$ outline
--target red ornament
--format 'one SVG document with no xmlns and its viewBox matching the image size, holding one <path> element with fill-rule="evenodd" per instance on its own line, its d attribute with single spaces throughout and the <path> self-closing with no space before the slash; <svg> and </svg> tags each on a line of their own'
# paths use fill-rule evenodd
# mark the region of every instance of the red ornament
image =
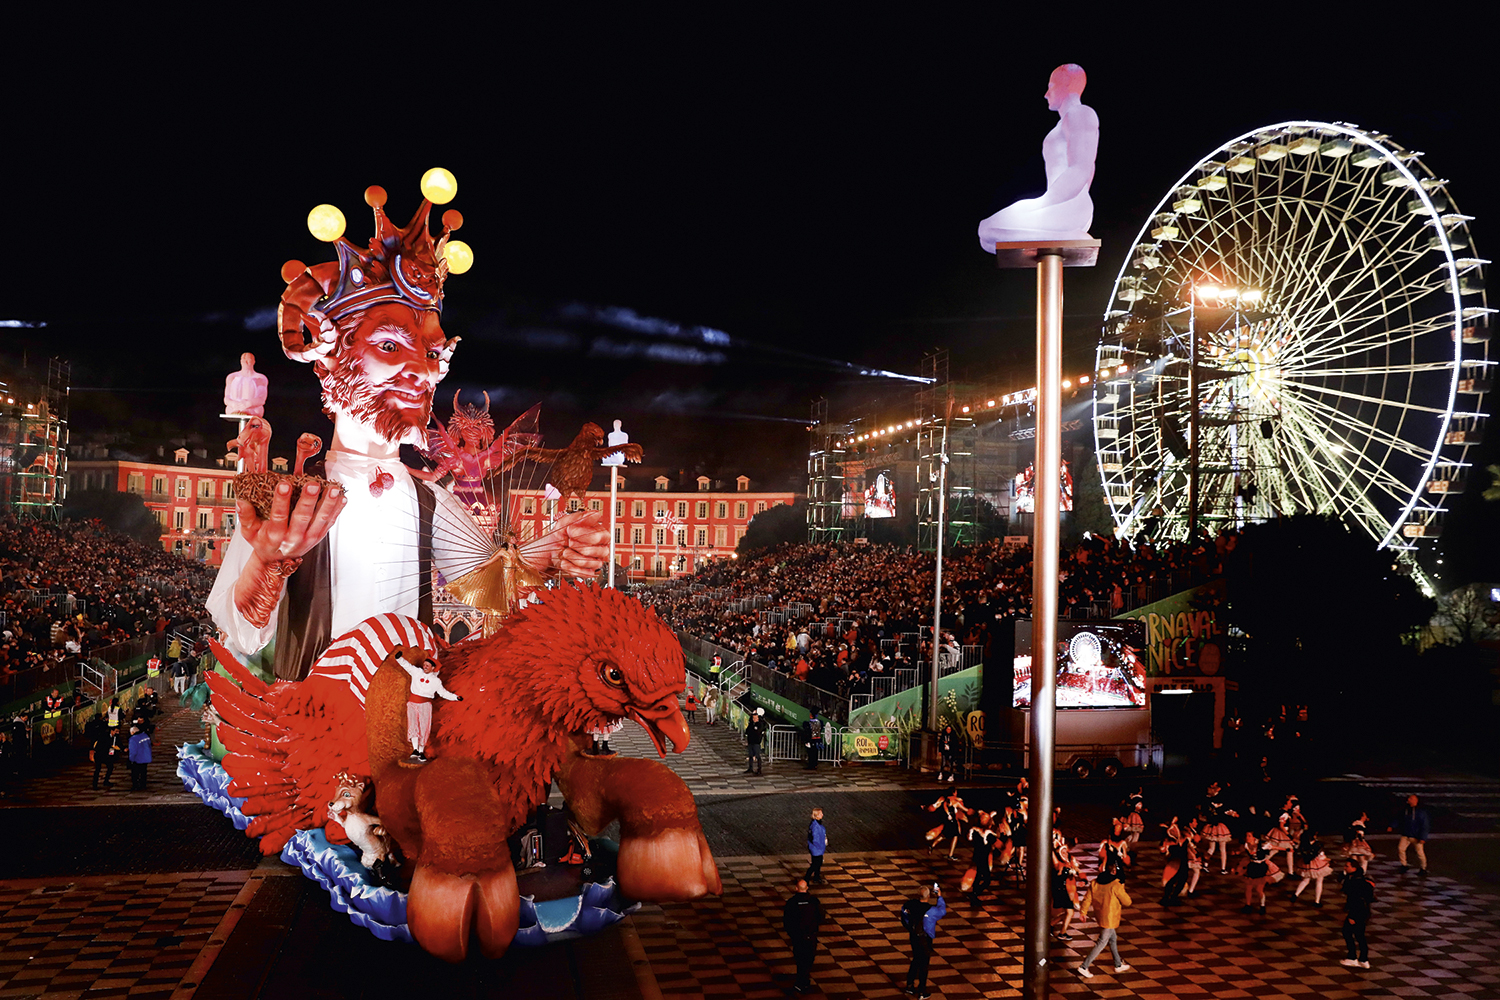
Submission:
<svg viewBox="0 0 1500 1000">
<path fill-rule="evenodd" d="M 369 485 L 369 490 L 372 497 L 378 498 L 387 490 L 394 487 L 394 476 L 377 467 L 375 475 Z"/>
</svg>

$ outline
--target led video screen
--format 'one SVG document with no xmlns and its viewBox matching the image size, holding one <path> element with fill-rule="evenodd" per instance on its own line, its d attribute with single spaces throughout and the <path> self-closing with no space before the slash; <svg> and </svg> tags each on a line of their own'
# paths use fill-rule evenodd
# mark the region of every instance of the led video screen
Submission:
<svg viewBox="0 0 1500 1000">
<path fill-rule="evenodd" d="M 1034 464 L 1029 464 L 1012 482 L 1013 508 L 1020 513 L 1034 513 L 1035 499 Z M 1068 463 L 1064 459 L 1060 472 L 1060 510 L 1066 512 L 1073 510 L 1073 482 Z"/>
<path fill-rule="evenodd" d="M 1145 668 L 1139 652 L 1144 645 L 1144 630 L 1139 622 L 1058 622 L 1058 646 L 1055 657 L 1056 701 L 1058 709 L 1089 708 L 1141 708 L 1146 705 Z M 1033 663 L 1031 644 L 1031 622 L 1017 622 L 1014 663 L 1013 707 L 1024 708 L 1031 704 Z"/>
<path fill-rule="evenodd" d="M 865 515 L 869 518 L 894 518 L 896 511 L 896 497 L 893 479 L 890 470 L 878 472 L 873 483 L 865 490 Z"/>
</svg>

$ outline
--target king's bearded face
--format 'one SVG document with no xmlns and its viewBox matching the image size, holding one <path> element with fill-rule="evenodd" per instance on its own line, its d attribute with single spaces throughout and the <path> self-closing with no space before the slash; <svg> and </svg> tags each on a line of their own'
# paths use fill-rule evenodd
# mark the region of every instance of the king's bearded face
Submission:
<svg viewBox="0 0 1500 1000">
<path fill-rule="evenodd" d="M 436 313 L 384 302 L 341 324 L 339 347 L 328 369 L 321 373 L 324 409 L 336 416 L 340 415 L 366 426 L 387 443 L 425 445 L 434 391 L 447 372 L 448 345 Z"/>
</svg>

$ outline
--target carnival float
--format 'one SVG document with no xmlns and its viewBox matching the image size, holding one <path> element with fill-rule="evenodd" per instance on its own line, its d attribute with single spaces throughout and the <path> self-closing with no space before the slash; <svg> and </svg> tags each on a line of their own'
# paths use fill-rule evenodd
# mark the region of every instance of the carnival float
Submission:
<svg viewBox="0 0 1500 1000">
<path fill-rule="evenodd" d="M 683 655 L 673 632 L 635 599 L 592 582 L 610 551 L 601 513 L 575 509 L 597 462 L 640 461 L 641 448 L 588 423 L 566 448 L 545 449 L 535 406 L 498 433 L 488 408 L 454 399 L 447 423 L 433 417 L 432 402 L 459 340 L 440 328 L 445 282 L 473 264 L 471 248 L 452 238 L 463 218 L 450 208 L 435 239 L 428 216 L 457 193 L 453 175 L 436 167 L 422 177 L 422 202 L 406 227 L 388 218 L 383 188 L 366 189 L 376 231 L 365 247 L 345 239 L 342 212 L 323 204 L 309 214 L 309 229 L 337 251 L 334 261 L 285 264 L 277 328 L 286 357 L 313 365 L 334 430 L 329 448 L 312 432 L 298 437 L 295 467 L 269 464 L 272 427 L 264 414 L 265 384 L 249 356 L 227 382 L 225 417 L 238 422 L 237 526 L 208 604 L 221 634 L 212 647 L 220 666 L 208 679 L 214 735 L 180 748 L 178 772 L 188 787 L 272 853 L 326 887 L 333 907 L 384 940 L 411 941 L 448 962 L 584 934 L 618 920 L 640 901 L 684 900 L 720 892 L 720 879 L 688 788 L 664 763 L 601 751 L 593 738 L 633 721 L 645 729 L 660 757 L 685 749 L 689 735 L 676 699 L 685 680 Z M 563 794 L 568 852 L 536 856 L 554 780 Z M 551 520 L 539 531 L 519 516 L 521 498 L 541 478 Z M 399 451 L 410 444 L 429 466 L 409 469 Z M 617 821 L 618 843 L 601 836 Z"/>
</svg>

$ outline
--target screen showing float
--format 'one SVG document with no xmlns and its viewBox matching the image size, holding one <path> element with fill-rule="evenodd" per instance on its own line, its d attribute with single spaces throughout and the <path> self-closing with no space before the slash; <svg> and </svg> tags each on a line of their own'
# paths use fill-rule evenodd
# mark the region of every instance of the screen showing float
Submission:
<svg viewBox="0 0 1500 1000">
<path fill-rule="evenodd" d="M 1014 509 L 1020 513 L 1035 513 L 1035 476 L 1034 463 L 1029 465 L 1011 481 L 1011 496 Z M 1060 471 L 1060 511 L 1069 512 L 1073 510 L 1073 482 L 1068 463 L 1064 459 Z"/>
<path fill-rule="evenodd" d="M 1081 623 L 1058 622 L 1058 644 L 1054 665 L 1058 708 L 1140 708 L 1146 705 L 1144 664 L 1138 652 L 1144 645 L 1143 627 L 1137 622 L 1108 623 L 1100 622 Z M 1018 622 L 1014 666 L 1013 708 L 1026 708 L 1031 704 L 1033 664 L 1030 622 Z"/>
<path fill-rule="evenodd" d="M 865 491 L 865 515 L 870 518 L 894 518 L 896 511 L 896 499 L 892 474 L 887 470 L 878 473 L 873 482 Z"/>
</svg>

